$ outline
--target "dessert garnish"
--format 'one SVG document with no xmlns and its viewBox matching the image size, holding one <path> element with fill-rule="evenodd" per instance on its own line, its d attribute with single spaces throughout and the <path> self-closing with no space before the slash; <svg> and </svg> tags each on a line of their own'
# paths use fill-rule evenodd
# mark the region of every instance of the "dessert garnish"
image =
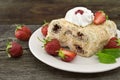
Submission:
<svg viewBox="0 0 120 80">
<path fill-rule="evenodd" d="M 120 48 L 120 39 L 119 39 L 116 37 L 112 37 L 107 44 L 107 46 L 106 44 L 104 48 L 108 48 L 106 49 L 111 48 Z"/>
<path fill-rule="evenodd" d="M 75 7 L 75 8 L 68 10 L 65 16 L 65 20 L 67 20 L 67 21 L 79 26 L 84 27 L 92 23 L 94 19 L 94 14 L 91 12 L 92 11 L 84 7 Z"/>
<path fill-rule="evenodd" d="M 116 59 L 120 57 L 120 39 L 119 39 L 116 37 L 112 37 L 108 42 L 106 46 L 105 45 L 104 49 L 98 52 L 97 55 L 100 62 L 103 63 L 109 64 L 117 62 L 116 61 Z"/>
<path fill-rule="evenodd" d="M 58 55 L 63 61 L 68 62 L 72 61 L 75 57 L 77 54 L 74 52 L 67 49 L 61 48 L 59 51 Z"/>
<path fill-rule="evenodd" d="M 104 12 L 105 11 L 99 11 L 95 12 L 94 22 L 93 20 L 94 24 L 98 25 L 104 23 L 108 17 Z"/>
<path fill-rule="evenodd" d="M 120 48 L 114 48 L 112 49 L 104 49 L 98 52 L 97 54 L 99 62 L 102 63 L 109 64 L 116 63 L 116 59 L 120 57 Z"/>
<path fill-rule="evenodd" d="M 78 13 L 82 15 L 84 12 L 83 10 L 78 10 L 74 13 L 77 15 Z"/>
</svg>

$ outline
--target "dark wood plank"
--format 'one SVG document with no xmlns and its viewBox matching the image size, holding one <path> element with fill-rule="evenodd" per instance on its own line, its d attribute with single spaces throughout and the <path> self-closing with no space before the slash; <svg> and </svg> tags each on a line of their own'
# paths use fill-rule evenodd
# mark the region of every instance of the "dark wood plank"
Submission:
<svg viewBox="0 0 120 80">
<path fill-rule="evenodd" d="M 1 50 L 0 55 L 0 80 L 49 80 L 47 79 L 52 80 L 107 80 L 105 79 L 112 80 L 119 80 L 120 78 L 119 73 L 120 75 L 120 68 L 118 68 L 118 69 L 106 72 L 94 74 L 86 74 L 74 73 L 62 71 L 51 67 L 41 62 L 34 57 L 28 50 L 24 50 L 24 54 L 21 58 L 17 59 L 8 58 L 3 50 L 2 52 Z"/>
<path fill-rule="evenodd" d="M 84 6 L 90 9 L 94 12 L 98 10 L 103 10 L 109 15 L 110 19 L 114 20 L 117 24 L 120 20 L 120 8 L 119 3 L 120 5 L 120 0 L 110 0 L 112 1 L 106 0 L 98 0 L 100 1 L 92 0 L 73 0 L 75 1 L 71 0 L 0 0 L 0 24 L 10 24 L 17 23 L 34 24 L 42 24 L 40 23 L 44 20 L 51 21 L 53 19 L 60 18 L 65 16 L 66 11 L 74 7 L 79 6 Z"/>
<path fill-rule="evenodd" d="M 15 27 L 13 24 L 15 24 L 16 23 L 27 24 L 31 24 L 33 25 L 28 25 L 32 31 L 33 32 L 41 26 L 39 24 L 41 24 L 43 20 L 51 21 L 53 19 L 60 18 L 64 17 L 66 12 L 70 9 L 77 6 L 84 6 L 90 9 L 94 12 L 98 10 L 103 10 L 108 14 L 110 19 L 115 21 L 118 27 L 119 30 L 120 28 L 120 0 L 0 0 L 0 24 L 4 24 L 0 26 L 0 80 L 48 80 L 46 79 L 53 80 L 108 80 L 120 80 L 120 75 L 119 77 L 120 72 L 120 68 L 118 68 L 114 70 L 106 72 L 94 74 L 88 74 L 74 73 L 62 71 L 49 66 L 36 59 L 29 50 L 28 46 L 28 42 L 25 42 L 17 40 L 14 36 Z M 5 53 L 6 44 L 7 40 L 14 40 L 18 42 L 23 46 L 24 50 L 24 55 L 20 58 L 18 59 L 8 58 L 6 52 Z M 7 23 L 8 25 L 3 25 Z M 38 24 L 38 25 L 34 25 L 34 24 Z"/>
</svg>

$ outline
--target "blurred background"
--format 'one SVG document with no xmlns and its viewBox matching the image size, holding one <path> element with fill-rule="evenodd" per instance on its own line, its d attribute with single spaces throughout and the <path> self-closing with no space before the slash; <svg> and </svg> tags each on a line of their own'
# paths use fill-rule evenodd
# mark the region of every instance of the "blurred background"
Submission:
<svg viewBox="0 0 120 80">
<path fill-rule="evenodd" d="M 98 10 L 102 10 L 106 12 L 111 20 L 114 20 L 118 25 L 120 22 L 120 0 L 0 0 L 0 24 L 13 24 L 17 23 L 24 24 L 40 24 L 44 21 L 43 20 L 51 21 L 53 19 L 60 18 L 64 17 L 66 12 L 70 9 L 77 6 L 82 6 L 86 7 L 94 12 Z"/>
</svg>

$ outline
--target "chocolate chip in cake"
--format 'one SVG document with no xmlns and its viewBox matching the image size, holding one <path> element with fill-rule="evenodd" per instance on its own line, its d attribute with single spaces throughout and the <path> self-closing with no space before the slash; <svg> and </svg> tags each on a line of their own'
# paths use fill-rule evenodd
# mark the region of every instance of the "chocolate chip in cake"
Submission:
<svg viewBox="0 0 120 80">
<path fill-rule="evenodd" d="M 83 33 L 79 32 L 78 31 L 77 35 L 81 40 L 84 35 Z"/>
<path fill-rule="evenodd" d="M 79 47 L 81 46 L 74 44 L 76 45 L 74 45 L 77 51 L 77 52 L 85 54 L 84 53 L 84 49 L 83 51 L 82 47 Z"/>
<path fill-rule="evenodd" d="M 59 25 L 55 24 L 52 30 L 56 33 L 58 32 L 61 28 Z"/>
</svg>

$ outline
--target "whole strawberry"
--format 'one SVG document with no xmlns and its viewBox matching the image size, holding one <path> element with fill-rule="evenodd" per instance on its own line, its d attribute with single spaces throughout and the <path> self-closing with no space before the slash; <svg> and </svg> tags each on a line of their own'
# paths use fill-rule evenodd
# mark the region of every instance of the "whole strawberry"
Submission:
<svg viewBox="0 0 120 80">
<path fill-rule="evenodd" d="M 120 39 L 119 39 L 116 37 L 112 37 L 104 48 L 120 48 Z"/>
<path fill-rule="evenodd" d="M 61 48 L 59 51 L 59 54 L 58 55 L 63 61 L 68 62 L 72 61 L 75 57 L 77 54 L 75 52 L 65 49 Z"/>
<path fill-rule="evenodd" d="M 94 22 L 93 20 L 94 24 L 98 25 L 104 23 L 106 21 L 107 17 L 107 15 L 102 11 L 97 11 L 95 14 L 94 18 Z"/>
<path fill-rule="evenodd" d="M 41 33 L 42 31 L 43 36 L 46 36 L 48 31 L 48 27 L 49 23 L 45 22 L 42 26 Z"/>
<path fill-rule="evenodd" d="M 21 57 L 23 53 L 23 49 L 21 45 L 16 42 L 8 42 L 6 49 L 6 53 L 7 52 L 9 57 L 18 58 L 16 57 Z"/>
<path fill-rule="evenodd" d="M 26 27 L 28 26 L 22 25 L 16 25 L 15 35 L 17 39 L 24 41 L 28 41 L 31 35 L 31 31 L 30 28 Z"/>
<path fill-rule="evenodd" d="M 47 38 L 49 39 L 45 39 L 42 41 L 44 44 L 44 48 L 47 53 L 51 55 L 56 56 L 58 55 L 58 52 L 61 47 L 61 46 L 58 40 L 56 39 L 51 39 Z M 39 38 L 38 39 L 41 41 Z"/>
</svg>

